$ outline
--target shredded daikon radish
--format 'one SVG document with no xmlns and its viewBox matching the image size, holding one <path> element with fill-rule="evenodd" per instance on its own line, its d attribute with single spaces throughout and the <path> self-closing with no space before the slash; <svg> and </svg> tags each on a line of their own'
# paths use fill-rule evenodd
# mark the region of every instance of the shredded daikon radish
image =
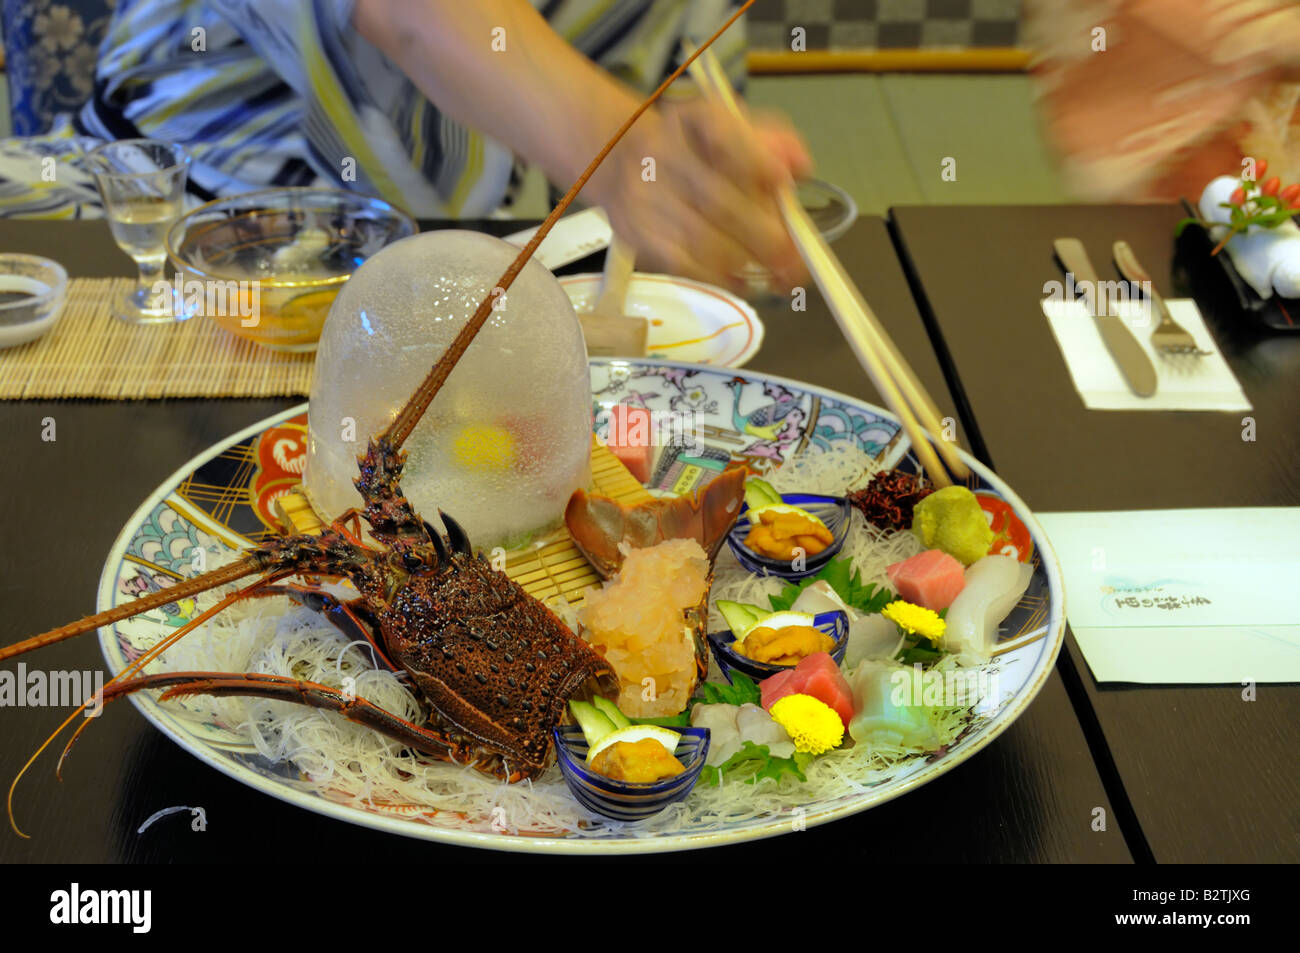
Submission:
<svg viewBox="0 0 1300 953">
<path fill-rule="evenodd" d="M 843 496 L 850 490 L 864 487 L 873 475 L 884 468 L 873 458 L 846 441 L 831 443 L 831 448 L 819 453 L 804 453 L 790 460 L 764 478 L 778 493 L 799 492 Z"/>
</svg>

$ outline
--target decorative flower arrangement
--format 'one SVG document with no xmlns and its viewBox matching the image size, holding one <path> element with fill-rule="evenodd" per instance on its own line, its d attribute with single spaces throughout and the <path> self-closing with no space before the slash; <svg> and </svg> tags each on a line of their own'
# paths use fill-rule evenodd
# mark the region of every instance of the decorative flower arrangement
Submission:
<svg viewBox="0 0 1300 953">
<path fill-rule="evenodd" d="M 1268 166 L 1267 160 L 1258 160 L 1253 177 L 1244 172 L 1241 185 L 1231 195 L 1228 202 L 1218 204 L 1229 211 L 1229 222 L 1208 222 L 1196 217 L 1185 218 L 1177 224 L 1176 235 L 1180 234 L 1187 225 L 1194 224 L 1208 229 L 1218 225 L 1226 226 L 1229 231 L 1210 254 L 1217 255 L 1234 235 L 1245 232 L 1253 226 L 1264 228 L 1276 228 L 1300 212 L 1300 182 L 1283 187 L 1279 177 L 1275 176 L 1258 183 L 1266 174 Z"/>
</svg>

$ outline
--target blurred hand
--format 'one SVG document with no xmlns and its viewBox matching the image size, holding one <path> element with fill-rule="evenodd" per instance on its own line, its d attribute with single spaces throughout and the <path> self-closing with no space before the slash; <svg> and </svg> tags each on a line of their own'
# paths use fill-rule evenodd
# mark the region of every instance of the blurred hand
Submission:
<svg viewBox="0 0 1300 953">
<path fill-rule="evenodd" d="M 743 291 L 742 268 L 752 261 L 766 268 L 784 291 L 806 278 L 803 263 L 783 224 L 774 196 L 779 185 L 810 172 L 812 162 L 799 134 L 782 117 L 766 116 L 751 122 L 734 117 L 724 107 L 701 101 L 665 105 L 642 116 L 602 165 L 587 187 L 588 198 L 607 209 L 614 231 L 638 250 L 638 268 L 681 275 Z"/>
</svg>

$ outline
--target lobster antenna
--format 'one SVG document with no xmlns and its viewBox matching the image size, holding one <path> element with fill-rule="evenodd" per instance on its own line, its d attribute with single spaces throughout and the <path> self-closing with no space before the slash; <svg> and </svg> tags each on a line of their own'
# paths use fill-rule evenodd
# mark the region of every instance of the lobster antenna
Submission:
<svg viewBox="0 0 1300 953">
<path fill-rule="evenodd" d="M 50 644 L 56 643 L 117 622 L 146 611 L 208 590 L 265 569 L 266 563 L 252 556 L 246 556 L 228 565 L 196 577 L 179 581 L 172 586 L 110 609 L 8 646 L 0 648 L 0 662 Z"/>
<path fill-rule="evenodd" d="M 686 59 L 632 114 L 613 135 L 566 194 L 555 207 L 484 299 L 398 415 L 379 439 L 395 451 L 401 447 L 421 418 L 491 313 L 494 298 L 508 289 L 556 222 L 564 213 L 592 175 L 637 119 L 658 100 L 662 93 L 752 5 L 755 0 L 747 0 L 715 33 Z"/>
</svg>

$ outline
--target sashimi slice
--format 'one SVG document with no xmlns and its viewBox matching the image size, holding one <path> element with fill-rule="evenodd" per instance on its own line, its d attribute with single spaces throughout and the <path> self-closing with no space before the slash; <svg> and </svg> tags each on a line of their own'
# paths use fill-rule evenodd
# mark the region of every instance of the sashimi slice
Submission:
<svg viewBox="0 0 1300 953">
<path fill-rule="evenodd" d="M 937 612 L 950 606 L 965 586 L 965 568 L 957 559 L 939 549 L 931 549 L 889 566 L 886 571 L 894 587 L 902 599 Z"/>
<path fill-rule="evenodd" d="M 793 668 L 775 674 L 760 682 L 761 704 L 764 710 L 770 710 L 772 704 L 780 698 L 798 692 L 798 688 L 790 687 L 795 678 L 795 669 Z"/>
<path fill-rule="evenodd" d="M 986 659 L 990 657 L 998 638 L 999 626 L 1023 596 L 1032 577 L 1033 568 L 1009 556 L 991 555 L 978 560 L 966 571 L 967 585 L 959 597 L 953 603 L 946 617 L 946 630 L 942 641 L 944 649 L 950 652 L 975 656 Z"/>
<path fill-rule="evenodd" d="M 814 653 L 802 659 L 793 670 L 778 673 L 760 682 L 759 686 L 762 696 L 762 707 L 768 711 L 781 698 L 794 694 L 805 694 L 822 701 L 838 713 L 846 728 L 853 715 L 852 692 L 839 667 L 828 653 Z"/>
<path fill-rule="evenodd" d="M 620 404 L 611 408 L 608 436 L 606 444 L 611 451 L 628 469 L 637 480 L 644 484 L 650 481 L 653 448 L 651 412 L 647 408 Z"/>
<path fill-rule="evenodd" d="M 696 704 L 691 711 L 691 724 L 695 727 L 710 729 L 710 744 L 705 764 L 715 767 L 723 763 L 742 748 L 742 738 L 736 723 L 738 707 L 727 704 Z"/>
</svg>

